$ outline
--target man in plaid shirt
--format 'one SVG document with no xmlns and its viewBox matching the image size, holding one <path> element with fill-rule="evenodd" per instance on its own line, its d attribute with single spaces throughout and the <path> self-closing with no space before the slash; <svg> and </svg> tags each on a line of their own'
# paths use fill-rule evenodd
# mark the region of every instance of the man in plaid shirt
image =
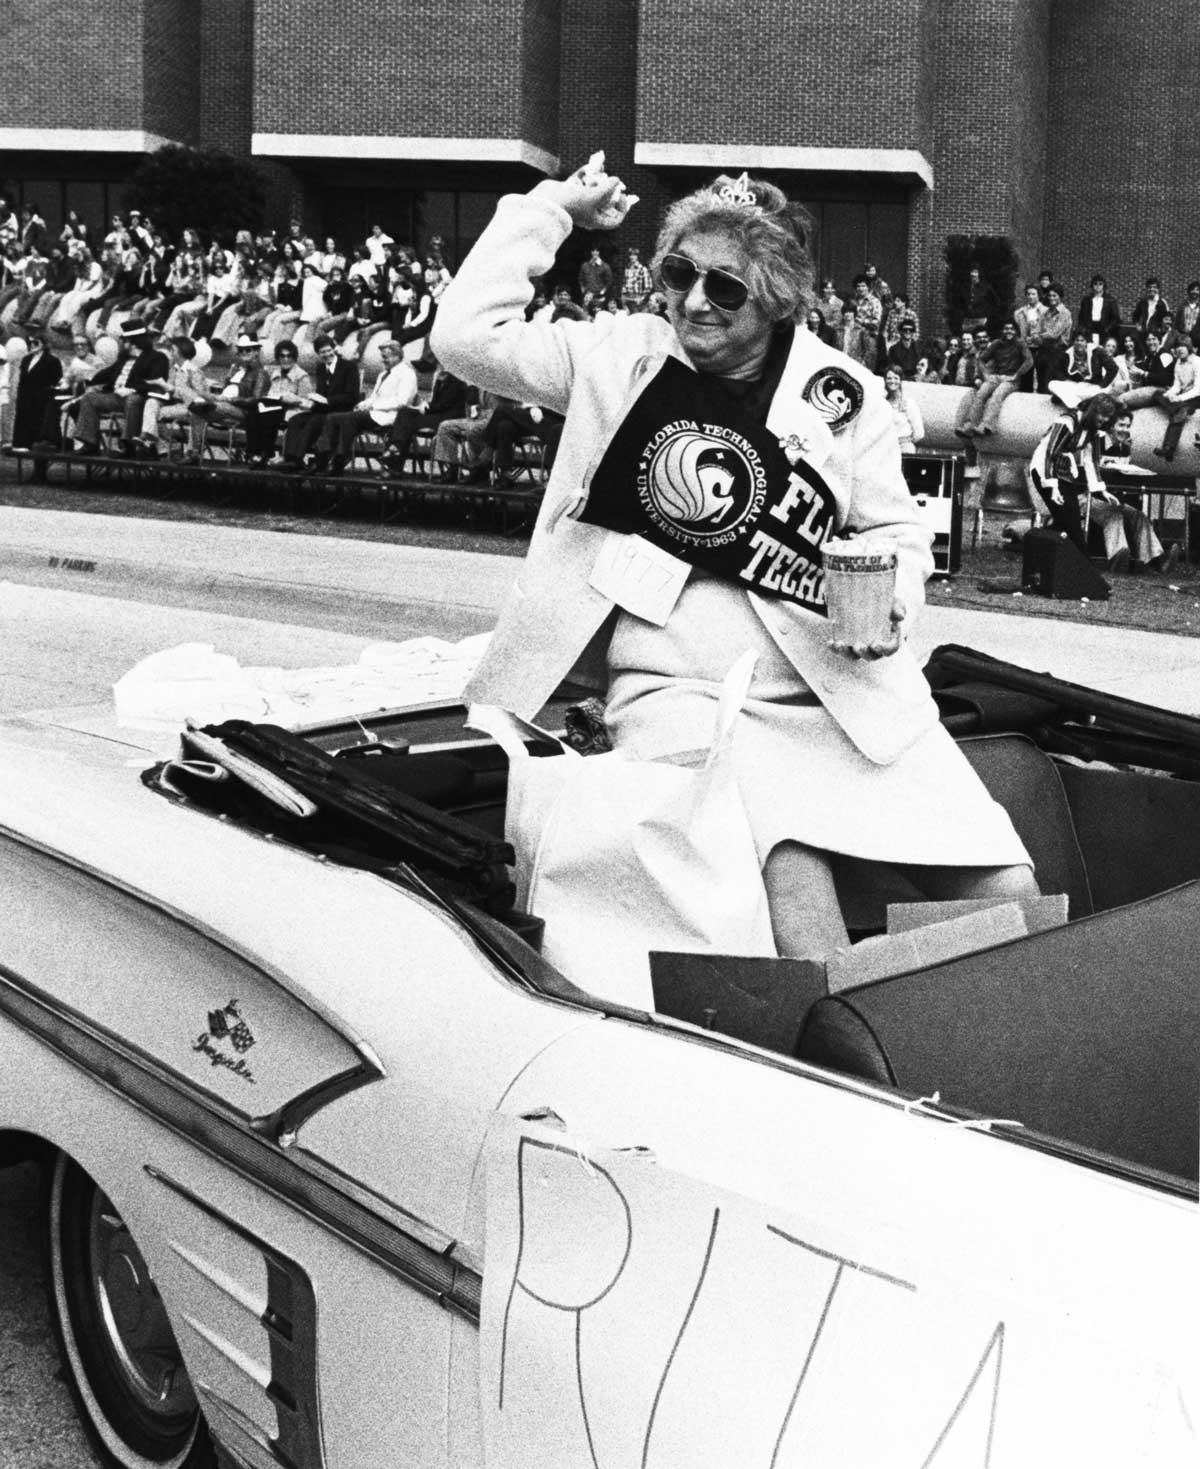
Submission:
<svg viewBox="0 0 1200 1469">
<path fill-rule="evenodd" d="M 631 247 L 628 253 L 628 263 L 624 273 L 621 296 L 623 305 L 631 312 L 642 310 L 652 288 L 652 278 L 648 267 L 641 262 L 639 252 Z"/>
</svg>

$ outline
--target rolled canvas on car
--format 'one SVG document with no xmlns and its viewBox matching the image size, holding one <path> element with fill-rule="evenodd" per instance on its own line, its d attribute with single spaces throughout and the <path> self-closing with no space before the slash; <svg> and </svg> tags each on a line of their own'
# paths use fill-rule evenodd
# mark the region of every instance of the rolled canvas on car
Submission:
<svg viewBox="0 0 1200 1469">
<path fill-rule="evenodd" d="M 708 756 L 700 768 L 631 759 L 617 751 L 585 757 L 498 709 L 473 707 L 469 723 L 493 736 L 510 757 L 505 833 L 516 853 L 517 903 L 545 920 L 544 956 L 571 980 L 600 998 L 646 1010 L 654 1009 L 649 959 L 651 949 L 767 956 L 775 954 L 761 869 L 731 760 L 732 729 L 748 690 L 755 660 L 748 654 L 736 664 L 724 682 Z M 559 745 L 559 755 L 531 758 L 523 739 L 529 732 Z"/>
</svg>

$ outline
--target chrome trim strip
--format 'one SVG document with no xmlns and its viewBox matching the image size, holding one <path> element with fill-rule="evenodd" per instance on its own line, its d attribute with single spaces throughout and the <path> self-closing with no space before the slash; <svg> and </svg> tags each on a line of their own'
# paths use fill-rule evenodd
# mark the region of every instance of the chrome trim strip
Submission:
<svg viewBox="0 0 1200 1469">
<path fill-rule="evenodd" d="M 262 1260 L 267 1276 L 267 1298 L 254 1313 L 265 1331 L 271 1367 L 261 1386 L 275 1418 L 278 1433 L 271 1441 L 271 1452 L 278 1461 L 304 1469 L 324 1469 L 324 1457 L 318 1368 L 316 1299 L 311 1280 L 304 1268 L 157 1169 L 145 1167 L 148 1174 L 232 1234 L 246 1241 Z M 243 1372 L 248 1371 L 236 1346 L 189 1315 L 188 1324 Z M 197 1269 L 224 1294 L 230 1294 L 226 1285 L 214 1277 L 219 1268 L 197 1258 Z M 254 1381 L 260 1381 L 251 1369 L 258 1365 L 247 1358 Z"/>
<path fill-rule="evenodd" d="M 217 1352 L 239 1373 L 266 1395 L 271 1385 L 272 1377 L 268 1368 L 260 1364 L 235 1345 L 217 1333 L 191 1314 L 184 1312 L 181 1318 L 183 1322 Z"/>
<path fill-rule="evenodd" d="M 481 1277 L 449 1258 L 457 1242 L 441 1231 L 381 1200 L 368 1206 L 335 1183 L 299 1149 L 294 1155 L 207 1096 L 193 1091 L 185 1082 L 0 965 L 0 1011 L 44 1044 L 150 1118 L 362 1252 L 418 1290 L 477 1323 Z"/>
<path fill-rule="evenodd" d="M 276 1452 L 274 1445 L 244 1413 L 203 1380 L 195 1382 L 196 1389 L 208 1405 L 216 1409 L 226 1422 L 231 1425 L 257 1448 L 261 1453 L 277 1463 L 284 1464 Z M 237 1450 L 238 1456 L 243 1463 L 247 1463 L 244 1450 Z M 234 1452 L 222 1443 L 217 1451 Z"/>
<path fill-rule="evenodd" d="M 133 899 L 255 968 L 310 1012 L 358 1053 L 367 1067 L 376 1073 L 363 1080 L 381 1078 L 386 1074 L 377 1055 L 365 1039 L 348 1029 L 340 1016 L 306 991 L 302 991 L 283 972 L 250 949 L 232 942 L 229 936 L 154 896 L 56 848 L 0 824 L 0 837 L 61 863 L 65 866 Z M 302 858 L 310 855 L 298 848 L 289 848 Z"/>
<path fill-rule="evenodd" d="M 172 1253 L 238 1307 L 256 1318 L 261 1319 L 269 1307 L 265 1296 L 253 1296 L 242 1284 L 224 1271 L 172 1237 L 168 1237 L 167 1244 Z M 167 1181 L 156 1170 L 146 1164 L 146 1171 L 150 1176 Z"/>
</svg>

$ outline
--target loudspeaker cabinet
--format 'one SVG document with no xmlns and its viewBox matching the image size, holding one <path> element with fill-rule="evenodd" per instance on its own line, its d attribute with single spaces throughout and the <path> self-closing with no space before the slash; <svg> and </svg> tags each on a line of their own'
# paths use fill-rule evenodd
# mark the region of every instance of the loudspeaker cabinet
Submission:
<svg viewBox="0 0 1200 1469">
<path fill-rule="evenodd" d="M 934 575 L 949 576 L 957 574 L 961 567 L 964 484 L 964 457 L 956 454 L 915 453 L 902 455 L 902 468 L 907 485 L 924 521 L 933 532 Z"/>
</svg>

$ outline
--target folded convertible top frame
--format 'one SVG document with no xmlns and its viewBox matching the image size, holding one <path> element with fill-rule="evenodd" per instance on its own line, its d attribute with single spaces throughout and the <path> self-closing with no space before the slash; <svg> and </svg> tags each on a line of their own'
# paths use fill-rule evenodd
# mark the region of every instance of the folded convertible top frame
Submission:
<svg viewBox="0 0 1200 1469">
<path fill-rule="evenodd" d="M 1081 758 L 1125 762 L 1170 771 L 1191 779 L 1200 779 L 1200 719 L 1086 687 L 994 658 L 959 645 L 947 644 L 934 649 L 924 671 L 946 715 L 946 704 L 953 709 L 958 698 L 967 712 L 945 720 L 955 734 L 994 729 L 1029 729 L 1040 745 Z M 995 690 L 997 709 L 987 709 L 988 690 Z M 1025 719 L 1015 718 L 1017 704 L 1025 702 Z"/>
<path fill-rule="evenodd" d="M 250 788 L 264 794 L 264 783 L 278 806 L 278 790 L 286 790 L 305 806 L 312 805 L 315 816 L 343 826 L 347 834 L 357 834 L 372 852 L 448 880 L 457 891 L 491 912 L 505 913 L 512 905 L 514 889 L 510 869 L 514 860 L 511 845 L 374 777 L 367 760 L 337 760 L 306 739 L 276 726 L 233 720 L 200 731 L 206 750 L 234 756 L 220 761 L 235 777 L 250 769 L 258 773 Z M 308 822 L 297 807 L 290 814 L 301 821 L 287 830 L 288 838 L 306 846 Z M 330 839 L 314 831 L 316 846 Z"/>
</svg>

